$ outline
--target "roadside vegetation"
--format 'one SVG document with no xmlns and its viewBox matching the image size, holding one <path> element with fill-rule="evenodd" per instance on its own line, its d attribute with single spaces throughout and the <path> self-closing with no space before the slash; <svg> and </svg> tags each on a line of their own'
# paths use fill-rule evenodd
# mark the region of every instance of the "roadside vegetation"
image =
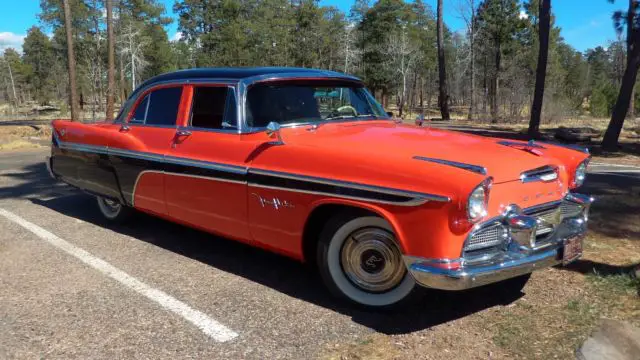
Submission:
<svg viewBox="0 0 640 360">
<path fill-rule="evenodd" d="M 532 124 L 528 137 L 538 137 L 538 123 L 558 123 L 568 118 L 592 117 L 612 119 L 607 126 L 608 150 L 614 149 L 626 117 L 632 118 L 640 109 L 640 93 L 634 90 L 640 51 L 640 31 L 637 0 L 618 1 L 619 11 L 612 15 L 612 25 L 620 34 L 618 39 L 580 53 L 561 38 L 550 0 L 460 0 L 438 1 L 436 10 L 423 1 L 383 0 L 355 0 L 348 13 L 331 6 L 322 6 L 315 0 L 214 1 L 178 0 L 167 10 L 160 1 L 42 0 L 38 20 L 27 33 L 22 51 L 7 48 L 0 58 L 0 104 L 8 105 L 0 113 L 1 118 L 14 119 L 24 107 L 58 109 L 66 118 L 77 108 L 75 119 L 103 119 L 113 116 L 112 104 L 120 104 L 142 81 L 160 73 L 195 67 L 218 66 L 300 66 L 335 70 L 360 76 L 386 108 L 394 107 L 397 116 L 405 118 L 412 113 L 448 119 L 464 117 L 472 121 L 489 121 L 494 124 L 527 121 Z M 442 13 L 454 13 L 466 24 L 462 31 L 453 31 L 442 18 Z M 177 22 L 179 33 L 170 39 L 165 28 L 172 20 Z"/>
</svg>

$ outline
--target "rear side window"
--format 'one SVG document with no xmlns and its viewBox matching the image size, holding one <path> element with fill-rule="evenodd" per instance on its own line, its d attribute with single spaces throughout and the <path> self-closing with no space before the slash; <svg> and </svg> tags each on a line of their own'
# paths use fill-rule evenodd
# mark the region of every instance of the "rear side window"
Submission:
<svg viewBox="0 0 640 360">
<path fill-rule="evenodd" d="M 202 86 L 194 88 L 193 102 L 191 111 L 190 126 L 199 128 L 214 129 L 236 129 L 236 104 L 234 91 L 228 87 L 206 87 Z"/>
<path fill-rule="evenodd" d="M 130 122 L 135 123 L 144 123 L 146 115 L 148 108 L 149 100 L 149 95 L 146 95 L 144 99 L 141 101 L 137 107 L 133 117 L 131 118 Z"/>
<path fill-rule="evenodd" d="M 130 122 L 135 123 L 143 123 L 149 125 L 159 125 L 172 126 L 176 124 L 177 117 L 182 91 L 182 87 L 171 87 L 152 91 L 139 103 Z"/>
</svg>

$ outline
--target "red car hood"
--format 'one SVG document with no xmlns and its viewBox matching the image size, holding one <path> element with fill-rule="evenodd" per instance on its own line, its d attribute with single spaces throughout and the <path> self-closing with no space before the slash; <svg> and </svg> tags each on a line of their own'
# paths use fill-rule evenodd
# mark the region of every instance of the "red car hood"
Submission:
<svg viewBox="0 0 640 360">
<path fill-rule="evenodd" d="M 319 125 L 315 130 L 310 127 L 303 127 L 291 129 L 283 129 L 283 139 L 285 143 L 305 146 L 330 147 L 334 150 L 361 154 L 369 159 L 387 159 L 391 154 L 400 161 L 412 159 L 417 156 L 451 161 L 480 166 L 486 168 L 488 176 L 492 176 L 495 183 L 517 180 L 524 171 L 556 163 L 556 159 L 545 156 L 544 149 L 535 149 L 536 154 L 519 146 L 506 146 L 498 143 L 501 139 L 483 137 L 456 132 L 429 128 L 421 128 L 384 121 L 361 121 Z"/>
</svg>

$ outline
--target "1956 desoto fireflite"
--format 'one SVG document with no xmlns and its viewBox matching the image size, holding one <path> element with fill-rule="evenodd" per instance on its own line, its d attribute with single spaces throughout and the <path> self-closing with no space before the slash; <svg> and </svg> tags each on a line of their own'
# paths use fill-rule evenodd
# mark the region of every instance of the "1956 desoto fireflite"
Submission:
<svg viewBox="0 0 640 360">
<path fill-rule="evenodd" d="M 114 122 L 88 124 L 59 120 L 53 122 L 52 154 L 47 163 L 54 177 L 96 196 L 100 212 L 111 221 L 123 221 L 134 209 L 316 264 L 330 291 L 353 302 L 375 308 L 392 306 L 404 302 L 418 285 L 435 289 L 461 290 L 493 283 L 520 291 L 533 270 L 573 261 L 580 256 L 592 197 L 571 192 L 584 182 L 589 155 L 583 151 L 545 143 L 501 140 L 403 124 L 393 121 L 357 78 L 332 71 L 290 68 L 216 68 L 187 70 L 161 75 L 144 82 L 129 98 Z"/>
</svg>

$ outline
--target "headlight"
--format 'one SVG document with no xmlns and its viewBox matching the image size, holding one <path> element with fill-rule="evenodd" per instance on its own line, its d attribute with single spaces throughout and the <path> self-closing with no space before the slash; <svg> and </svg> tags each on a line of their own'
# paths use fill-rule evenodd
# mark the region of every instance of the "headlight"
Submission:
<svg viewBox="0 0 640 360">
<path fill-rule="evenodd" d="M 588 159 L 584 161 L 576 168 L 576 169 L 574 177 L 574 183 L 576 187 L 582 186 L 586 177 L 587 167 L 588 163 Z"/>
<path fill-rule="evenodd" d="M 469 196 L 467 206 L 467 213 L 470 221 L 474 222 L 478 221 L 483 218 L 487 215 L 487 207 L 489 194 L 489 190 L 491 185 L 491 177 L 483 182 L 473 190 Z"/>
</svg>

